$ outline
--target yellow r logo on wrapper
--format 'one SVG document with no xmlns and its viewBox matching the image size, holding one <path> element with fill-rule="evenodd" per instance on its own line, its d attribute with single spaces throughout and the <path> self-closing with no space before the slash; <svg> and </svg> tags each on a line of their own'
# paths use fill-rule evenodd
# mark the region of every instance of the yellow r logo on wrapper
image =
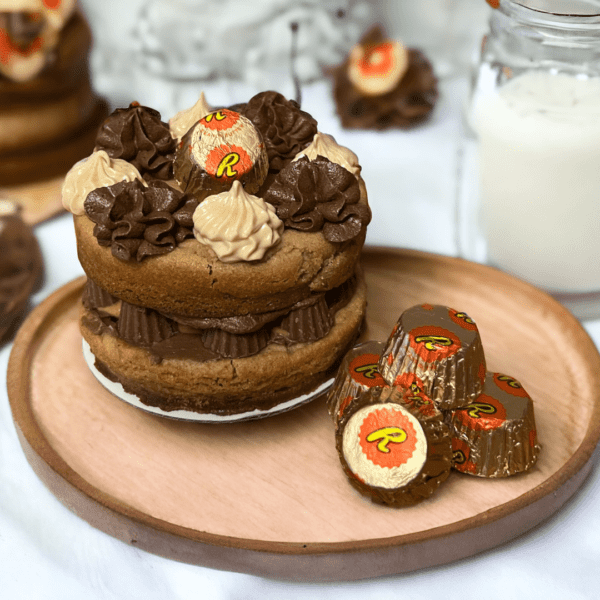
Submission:
<svg viewBox="0 0 600 600">
<path fill-rule="evenodd" d="M 496 408 L 493 405 L 485 403 L 473 403 L 468 406 L 468 415 L 473 418 L 479 418 L 482 413 L 488 415 L 493 414 L 497 412 Z"/>
<path fill-rule="evenodd" d="M 213 119 L 213 118 L 218 121 L 223 121 L 226 117 L 226 115 L 221 111 L 216 111 L 216 112 L 208 114 L 205 118 L 206 123 L 210 123 Z"/>
<path fill-rule="evenodd" d="M 423 343 L 426 349 L 432 351 L 436 350 L 439 347 L 448 347 L 452 345 L 452 340 L 446 337 L 440 336 L 428 335 L 430 336 L 418 336 L 414 339 L 416 343 Z"/>
<path fill-rule="evenodd" d="M 398 427 L 385 427 L 370 433 L 366 438 L 366 442 L 373 442 L 378 441 L 377 448 L 380 452 L 389 453 L 390 449 L 387 447 L 389 443 L 402 443 L 407 439 L 407 435 L 406 431 Z"/>
<path fill-rule="evenodd" d="M 220 162 L 215 174 L 218 179 L 224 175 L 227 177 L 236 177 L 238 174 L 232 167 L 238 163 L 240 159 L 240 155 L 234 152 L 226 155 Z"/>
<path fill-rule="evenodd" d="M 355 372 L 362 374 L 365 378 L 370 379 L 375 379 L 379 373 L 377 364 L 366 364 L 355 368 Z"/>
</svg>

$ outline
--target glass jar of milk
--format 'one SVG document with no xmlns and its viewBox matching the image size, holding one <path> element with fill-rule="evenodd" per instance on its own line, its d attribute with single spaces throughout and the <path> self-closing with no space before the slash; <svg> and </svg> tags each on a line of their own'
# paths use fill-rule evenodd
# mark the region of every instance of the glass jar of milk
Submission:
<svg viewBox="0 0 600 600">
<path fill-rule="evenodd" d="M 498 7 L 491 11 L 490 30 L 482 43 L 481 59 L 474 77 L 467 121 L 476 135 L 478 152 L 480 228 L 486 243 L 488 262 L 552 293 L 567 304 L 579 301 L 579 316 L 586 316 L 585 302 L 596 300 L 600 308 L 600 0 L 500 0 Z"/>
</svg>

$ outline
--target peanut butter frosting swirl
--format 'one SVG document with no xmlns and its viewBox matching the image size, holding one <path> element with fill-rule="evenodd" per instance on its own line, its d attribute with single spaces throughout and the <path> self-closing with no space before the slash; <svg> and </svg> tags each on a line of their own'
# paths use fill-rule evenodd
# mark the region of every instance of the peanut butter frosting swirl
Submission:
<svg viewBox="0 0 600 600">
<path fill-rule="evenodd" d="M 131 182 L 121 182 L 108 187 L 96 189 L 89 194 L 84 204 L 86 214 L 96 225 L 93 232 L 100 245 L 111 247 L 112 254 L 117 258 L 124 261 L 140 261 L 147 257 L 169 253 L 186 238 L 193 237 L 192 228 L 193 224 L 192 216 L 198 202 L 171 187 L 165 182 L 153 180 L 145 187 L 139 180 Z"/>
<path fill-rule="evenodd" d="M 85 158 L 74 165 L 67 174 L 62 189 L 62 202 L 65 209 L 75 215 L 81 215 L 85 213 L 84 202 L 89 193 L 95 189 L 109 186 L 122 181 L 129 182 L 139 180 L 145 185 L 139 172 L 135 167 L 125 160 L 111 158 L 105 151 L 100 150 L 92 153 L 89 157 Z"/>
<path fill-rule="evenodd" d="M 308 232 L 322 231 L 325 238 L 331 242 L 344 242 L 357 237 L 370 221 L 371 212 L 368 206 L 359 202 L 361 194 L 358 180 L 346 169 L 324 157 L 319 155 L 313 162 L 306 155 L 293 162 L 280 172 L 265 194 L 264 199 L 275 207 L 277 214 L 283 221 L 286 227 Z"/>
<path fill-rule="evenodd" d="M 116 109 L 104 122 L 98 133 L 96 140 L 96 150 L 105 150 L 111 158 L 118 158 L 130 162 L 144 177 L 166 180 L 173 179 L 173 162 L 176 145 L 167 124 L 162 122 L 160 113 L 154 109 L 142 106 L 136 102 L 132 102 L 128 108 Z"/>
<path fill-rule="evenodd" d="M 361 167 L 356 154 L 346 147 L 339 145 L 331 135 L 317 132 L 309 146 L 297 155 L 294 159 L 294 161 L 298 160 L 301 156 L 305 156 L 314 161 L 318 156 L 322 156 L 337 164 L 338 164 L 357 177 L 360 175 Z"/>
<path fill-rule="evenodd" d="M 286 99 L 283 95 L 273 91 L 266 91 L 256 95 L 244 106 L 242 114 L 251 120 L 262 135 L 265 143 L 269 159 L 269 167 L 271 171 L 278 172 L 302 150 L 308 146 L 317 132 L 317 121 L 309 114 L 301 110 L 299 106 L 295 101 Z"/>
<path fill-rule="evenodd" d="M 201 119 L 207 115 L 212 111 L 206 100 L 204 92 L 201 92 L 199 99 L 192 107 L 179 112 L 169 120 L 170 131 L 175 138 L 179 140 Z"/>
<path fill-rule="evenodd" d="M 273 207 L 260 198 L 246 193 L 240 182 L 236 180 L 229 191 L 208 197 L 198 206 L 193 215 L 194 235 L 199 242 L 210 247 L 221 261 L 227 263 L 258 260 L 262 259 L 267 250 L 279 243 L 283 229 L 283 224 L 277 216 Z"/>
</svg>

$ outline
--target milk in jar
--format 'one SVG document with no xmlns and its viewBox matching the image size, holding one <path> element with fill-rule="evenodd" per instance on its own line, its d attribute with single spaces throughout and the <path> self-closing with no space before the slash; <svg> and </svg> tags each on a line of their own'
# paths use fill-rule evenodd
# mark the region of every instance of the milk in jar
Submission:
<svg viewBox="0 0 600 600">
<path fill-rule="evenodd" d="M 487 242 L 488 262 L 550 291 L 587 292 L 600 290 L 600 78 L 539 70 L 521 73 L 494 90 L 478 96 L 472 109 L 471 124 L 477 133 L 479 149 L 481 227 Z"/>
</svg>

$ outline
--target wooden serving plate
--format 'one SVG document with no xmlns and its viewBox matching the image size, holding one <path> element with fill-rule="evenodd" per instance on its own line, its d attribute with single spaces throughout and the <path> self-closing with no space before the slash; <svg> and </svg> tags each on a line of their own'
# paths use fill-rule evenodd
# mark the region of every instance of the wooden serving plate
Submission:
<svg viewBox="0 0 600 600">
<path fill-rule="evenodd" d="M 385 340 L 400 313 L 414 303 L 442 303 L 467 312 L 479 325 L 490 370 L 502 371 L 519 379 L 534 399 L 541 455 L 532 472 L 501 480 L 486 480 L 454 473 L 432 498 L 411 508 L 395 509 L 372 504 L 353 490 L 341 470 L 334 445 L 333 427 L 322 400 L 262 421 L 220 425 L 179 422 L 145 413 L 115 398 L 96 381 L 85 365 L 77 322 L 78 304 L 84 280 L 75 280 L 52 295 L 33 312 L 17 335 L 8 369 L 8 389 L 13 415 L 24 451 L 34 470 L 62 502 L 92 525 L 128 543 L 163 556 L 215 568 L 297 580 L 348 580 L 405 572 L 470 556 L 520 535 L 557 511 L 581 484 L 593 465 L 593 452 L 600 436 L 600 357 L 592 341 L 574 317 L 545 293 L 491 268 L 453 258 L 412 251 L 366 248 L 363 260 L 369 291 L 367 338 Z"/>
</svg>

